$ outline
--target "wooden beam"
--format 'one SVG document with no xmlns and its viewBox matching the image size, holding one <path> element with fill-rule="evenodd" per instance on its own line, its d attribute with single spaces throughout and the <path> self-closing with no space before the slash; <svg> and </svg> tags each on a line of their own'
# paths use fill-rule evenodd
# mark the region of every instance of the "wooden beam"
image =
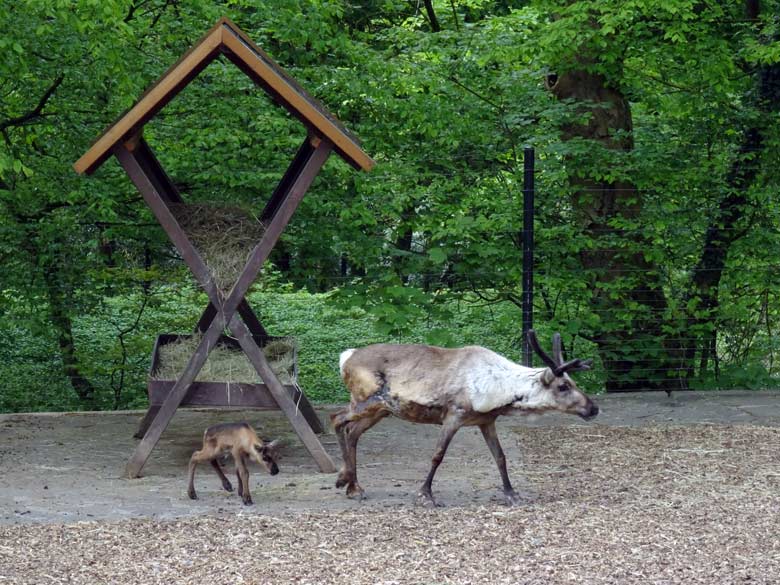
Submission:
<svg viewBox="0 0 780 585">
<path fill-rule="evenodd" d="M 254 336 L 268 337 L 269 335 L 255 314 L 248 302 L 244 299 L 239 305 L 238 310 L 242 319 L 247 325 Z M 202 332 L 207 329 L 217 311 L 213 304 L 210 301 L 206 308 L 202 314 L 194 330 Z"/>
<path fill-rule="evenodd" d="M 319 138 L 317 145 L 313 144 L 313 139 L 316 137 L 307 136 L 272 194 L 265 206 L 263 211 L 260 215 L 260 220 L 265 223 L 273 217 L 288 191 L 290 187 L 297 178 L 316 147 L 319 143 Z"/>
<path fill-rule="evenodd" d="M 370 170 L 376 164 L 340 127 L 313 104 L 314 100 L 310 97 L 304 97 L 302 89 L 278 73 L 280 69 L 272 60 L 249 40 L 230 27 L 226 27 L 222 40 L 223 44 L 230 52 L 225 52 L 226 56 L 281 101 L 289 111 L 307 125 L 311 126 L 333 143 L 338 152 L 355 167 L 365 170 Z"/>
<path fill-rule="evenodd" d="M 294 403 L 271 370 L 262 352 L 243 323 L 233 318 L 240 304 L 245 301 L 245 295 L 309 187 L 331 153 L 333 145 L 324 139 L 310 154 L 297 177 L 287 188 L 261 240 L 252 252 L 241 274 L 224 302 L 221 293 L 214 284 L 207 267 L 173 216 L 139 161 L 136 152 L 130 152 L 123 144 L 112 149 L 122 165 L 206 291 L 216 311 L 195 352 L 151 423 L 127 465 L 126 471 L 129 477 L 137 477 L 150 454 L 207 358 L 208 354 L 218 341 L 223 329 L 229 322 L 244 351 L 250 359 L 279 406 L 287 416 L 292 426 L 323 472 L 335 471 L 333 464 L 305 418 L 298 419 Z"/>
<path fill-rule="evenodd" d="M 325 429 L 324 428 L 322 422 L 313 407 L 307 396 L 300 387 L 296 381 L 291 384 L 295 388 L 295 392 L 292 398 L 296 404 L 297 408 L 308 422 L 314 433 L 319 434 L 323 433 Z"/>
<path fill-rule="evenodd" d="M 148 174 L 141 158 L 144 152 L 138 149 L 131 152 L 123 145 L 118 145 L 112 150 L 122 166 L 169 237 L 181 254 L 183 259 L 217 308 L 222 306 L 222 295 L 215 283 L 207 266 L 197 250 L 190 241 L 165 202 L 162 195 L 157 189 L 153 180 Z"/>
<path fill-rule="evenodd" d="M 225 320 L 220 312 L 215 318 L 208 330 L 203 335 L 200 342 L 171 391 L 163 402 L 127 464 L 126 469 L 126 475 L 130 478 L 138 477 L 151 452 L 184 398 L 191 384 L 205 363 L 209 353 L 217 343 L 225 326 Z"/>
<path fill-rule="evenodd" d="M 299 410 L 295 403 L 267 362 L 266 357 L 254 341 L 244 323 L 237 319 L 233 319 L 229 326 L 230 331 L 239 342 L 246 355 L 260 376 L 281 410 L 283 411 L 306 448 L 315 460 L 321 472 L 326 473 L 334 473 L 336 469 L 334 463 L 322 446 L 305 416 L 299 416 Z"/>
<path fill-rule="evenodd" d="M 75 172 L 91 174 L 111 154 L 111 150 L 119 143 L 131 137 L 212 61 L 219 55 L 223 32 L 222 21 L 216 26 L 158 80 L 141 98 L 136 104 L 106 131 L 74 165 Z"/>
<path fill-rule="evenodd" d="M 151 148 L 140 134 L 134 148 L 126 148 L 135 155 L 134 156 L 152 182 L 155 188 L 167 203 L 182 203 L 183 200 L 178 190 L 161 165 Z"/>
</svg>

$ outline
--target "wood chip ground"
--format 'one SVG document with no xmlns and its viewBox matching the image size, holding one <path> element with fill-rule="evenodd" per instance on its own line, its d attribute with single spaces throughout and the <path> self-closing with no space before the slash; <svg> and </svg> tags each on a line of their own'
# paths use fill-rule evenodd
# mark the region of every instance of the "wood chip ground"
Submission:
<svg viewBox="0 0 780 585">
<path fill-rule="evenodd" d="M 341 511 L 303 512 L 277 516 L 260 515 L 249 507 L 236 513 L 169 521 L 82 522 L 66 525 L 14 525 L 0 527 L 0 584 L 99 583 L 318 584 L 568 584 L 771 584 L 780 582 L 780 429 L 747 426 L 697 425 L 681 427 L 612 428 L 604 427 L 518 428 L 517 439 L 523 445 L 524 461 L 511 463 L 519 484 L 530 487 L 528 504 L 511 509 L 500 504 L 429 509 L 406 505 L 384 510 L 359 506 Z"/>
</svg>

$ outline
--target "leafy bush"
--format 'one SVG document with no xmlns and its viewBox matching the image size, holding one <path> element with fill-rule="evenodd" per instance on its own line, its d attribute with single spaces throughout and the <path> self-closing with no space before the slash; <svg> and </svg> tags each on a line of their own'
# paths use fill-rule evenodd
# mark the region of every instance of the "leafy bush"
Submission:
<svg viewBox="0 0 780 585">
<path fill-rule="evenodd" d="M 205 295 L 190 285 L 156 287 L 146 299 L 140 293 L 108 297 L 92 313 L 74 317 L 74 336 L 83 372 L 97 389 L 91 401 L 79 401 L 63 373 L 56 340 L 50 332 L 39 327 L 31 315 L 19 310 L 8 312 L 0 325 L 0 379 L 4 380 L 0 399 L 0 412 L 143 408 L 147 405 L 146 381 L 153 345 L 158 333 L 190 333 L 207 301 Z M 270 334 L 295 337 L 299 347 L 299 382 L 312 400 L 318 402 L 344 402 L 349 397 L 339 377 L 338 366 L 339 354 L 347 348 L 380 342 L 436 343 L 453 346 L 473 344 L 484 345 L 515 360 L 520 360 L 519 313 L 510 305 L 482 305 L 462 303 L 449 308 L 447 321 L 419 318 L 410 323 L 406 334 L 393 336 L 382 332 L 374 326 L 376 319 L 361 308 L 334 301 L 334 293 L 283 292 L 256 289 L 247 298 Z M 590 378 L 585 387 L 598 388 L 598 380 Z M 545 330 L 539 333 L 543 339 L 550 339 Z"/>
</svg>

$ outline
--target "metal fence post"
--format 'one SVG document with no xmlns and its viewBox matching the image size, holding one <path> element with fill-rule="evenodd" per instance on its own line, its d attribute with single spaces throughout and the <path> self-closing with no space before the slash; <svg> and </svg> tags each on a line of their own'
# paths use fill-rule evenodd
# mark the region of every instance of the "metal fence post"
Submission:
<svg viewBox="0 0 780 585">
<path fill-rule="evenodd" d="M 534 247 L 534 197 L 535 193 L 534 176 L 534 165 L 535 157 L 534 148 L 526 147 L 523 152 L 524 173 L 523 188 L 523 236 L 522 241 L 523 255 L 522 278 L 522 338 L 523 364 L 529 367 L 533 366 L 533 354 L 527 336 L 528 332 L 533 326 L 533 269 Z"/>
</svg>

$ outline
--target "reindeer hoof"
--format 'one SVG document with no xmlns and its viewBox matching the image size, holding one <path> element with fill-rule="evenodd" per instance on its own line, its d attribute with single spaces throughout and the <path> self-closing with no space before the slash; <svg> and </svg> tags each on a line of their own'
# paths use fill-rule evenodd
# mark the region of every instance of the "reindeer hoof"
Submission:
<svg viewBox="0 0 780 585">
<path fill-rule="evenodd" d="M 352 499 L 356 499 L 360 501 L 365 500 L 366 498 L 364 490 L 356 483 L 353 483 L 347 486 L 346 494 L 348 498 Z"/>
<path fill-rule="evenodd" d="M 335 486 L 338 488 L 341 488 L 350 484 L 355 483 L 355 479 L 354 474 L 347 471 L 342 467 L 338 475 Z"/>
<path fill-rule="evenodd" d="M 444 507 L 443 504 L 437 502 L 433 496 L 431 492 L 419 491 L 416 497 L 416 504 L 423 507 L 430 508 Z"/>
<path fill-rule="evenodd" d="M 226 481 L 222 484 L 224 489 L 229 492 L 233 492 L 233 488 L 232 484 L 228 481 Z"/>
<path fill-rule="evenodd" d="M 192 500 L 197 500 L 198 498 L 195 491 L 188 491 L 188 497 Z"/>
<path fill-rule="evenodd" d="M 513 490 L 504 492 L 505 499 L 508 506 L 517 506 L 521 505 L 525 503 L 525 499 L 518 494 L 518 493 Z"/>
<path fill-rule="evenodd" d="M 250 497 L 243 499 L 243 503 L 246 507 L 247 506 L 253 505 L 253 501 Z"/>
</svg>

